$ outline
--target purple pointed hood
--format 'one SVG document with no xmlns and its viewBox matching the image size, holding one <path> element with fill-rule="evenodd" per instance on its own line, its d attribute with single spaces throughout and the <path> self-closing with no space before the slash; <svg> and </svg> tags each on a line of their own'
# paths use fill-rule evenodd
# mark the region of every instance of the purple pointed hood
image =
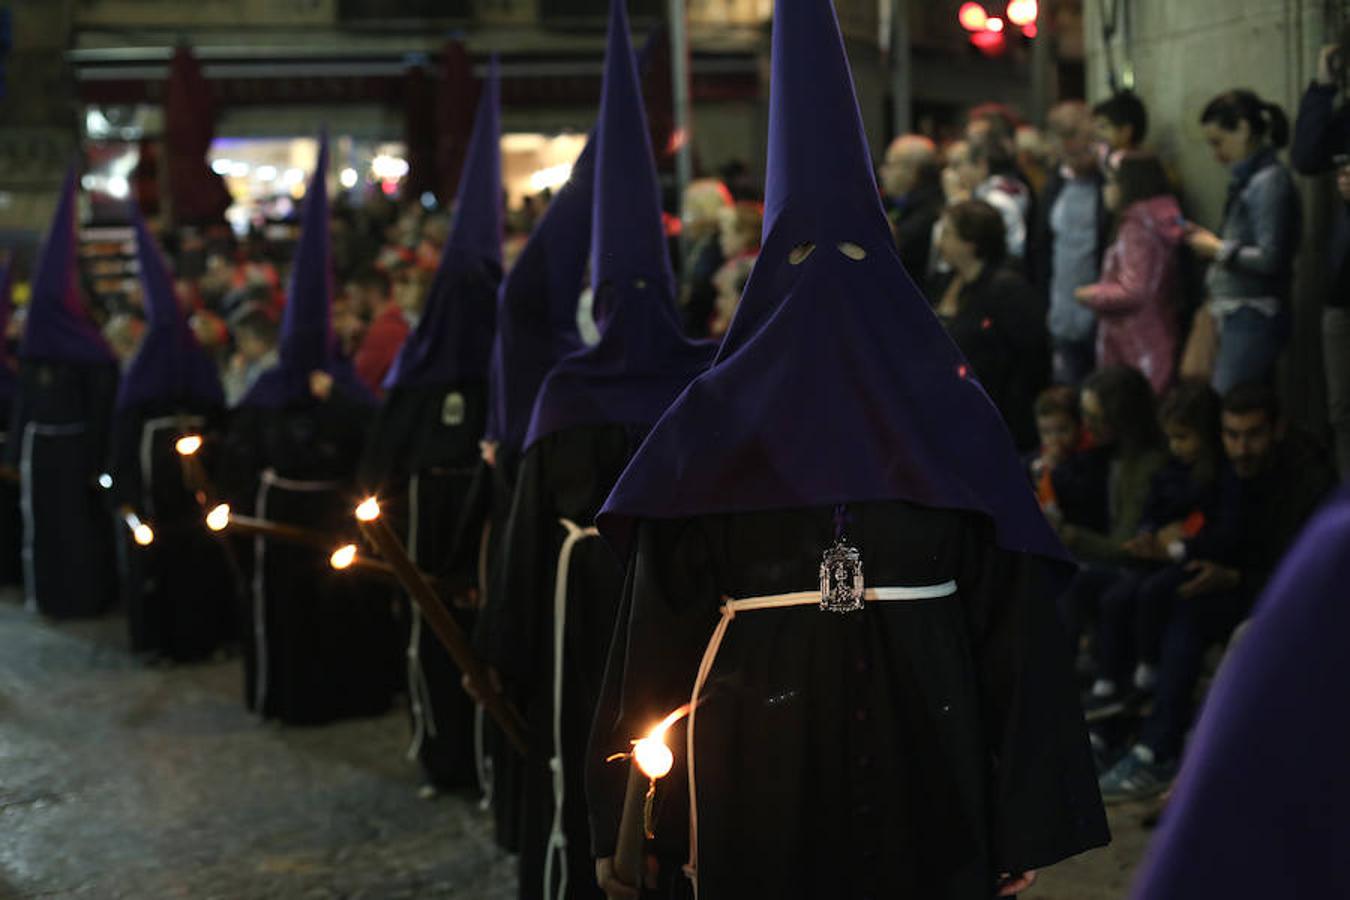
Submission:
<svg viewBox="0 0 1350 900">
<path fill-rule="evenodd" d="M 498 61 L 494 55 L 480 96 L 452 225 L 418 325 L 406 339 L 385 380 L 385 388 L 459 383 L 486 380 L 494 335 L 496 295 L 502 276 L 502 213 L 500 137 L 500 83 Z"/>
<path fill-rule="evenodd" d="M 537 399 L 524 448 L 553 433 L 574 426 L 613 424 L 651 425 L 693 377 L 707 367 L 716 345 L 684 338 L 674 306 L 675 287 L 664 231 L 659 188 L 623 0 L 612 0 L 600 113 L 594 141 L 596 149 L 590 259 L 601 337 L 597 344 L 566 357 L 548 374 Z"/>
<path fill-rule="evenodd" d="M 578 300 L 584 281 L 590 241 L 594 176 L 595 135 L 591 136 L 575 163 L 568 181 L 559 189 L 502 284 L 498 297 L 497 326 L 491 365 L 488 438 L 498 443 L 498 454 L 514 455 L 522 449 L 540 387 L 551 369 L 561 359 L 584 348 L 576 319 Z"/>
<path fill-rule="evenodd" d="M 1345 897 L 1350 887 L 1343 860 L 1350 841 L 1350 821 L 1345 812 L 1350 800 L 1350 718 L 1343 714 L 1345 689 L 1350 682 L 1350 658 L 1345 651 L 1345 636 L 1350 633 L 1350 610 L 1345 587 L 1350 580 L 1350 489 L 1343 489 L 1313 520 L 1280 565 L 1252 615 L 1244 637 L 1229 652 L 1210 691 L 1159 829 L 1131 894 L 1132 898 L 1255 897 Z"/>
<path fill-rule="evenodd" d="M 621 554 L 628 551 L 634 520 L 890 500 L 983 513 L 993 519 L 1001 546 L 1063 560 L 1066 555 L 1035 502 L 1002 418 L 906 273 L 897 255 L 876 186 L 844 46 L 830 0 L 778 0 L 774 16 L 767 193 L 762 249 L 713 368 L 696 380 L 656 425 L 616 485 L 597 522 Z"/>
<path fill-rule="evenodd" d="M 24 334 L 20 348 L 21 359 L 92 365 L 115 363 L 116 357 L 85 308 L 78 285 L 76 249 L 76 173 L 73 165 L 67 172 L 54 218 L 40 255 L 32 283 Z"/>
<path fill-rule="evenodd" d="M 325 133 L 321 138 L 317 164 L 307 189 L 301 219 L 301 234 L 295 253 L 278 343 L 278 365 L 263 373 L 238 405 L 274 408 L 308 402 L 311 397 L 308 377 L 316 370 L 328 371 L 346 393 L 373 404 L 375 399 L 357 377 L 349 362 L 341 357 L 331 325 L 331 309 L 334 279 L 329 230 L 329 207 L 326 181 L 328 157 L 328 141 Z"/>
<path fill-rule="evenodd" d="M 155 401 L 176 401 L 199 407 L 223 407 L 224 394 L 216 364 L 199 344 L 177 299 L 168 269 L 138 207 L 133 204 L 133 216 L 147 327 L 138 351 L 122 377 L 115 407 L 121 410 Z"/>
</svg>

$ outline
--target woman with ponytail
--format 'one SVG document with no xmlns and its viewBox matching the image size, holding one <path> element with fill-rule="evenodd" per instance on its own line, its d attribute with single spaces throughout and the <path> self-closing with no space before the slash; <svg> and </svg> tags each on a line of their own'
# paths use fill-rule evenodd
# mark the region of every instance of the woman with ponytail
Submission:
<svg viewBox="0 0 1350 900">
<path fill-rule="evenodd" d="M 1217 162 L 1230 168 L 1232 174 L 1220 233 L 1190 225 L 1186 241 L 1197 255 L 1212 262 L 1207 276 L 1208 310 L 1214 319 L 1219 347 L 1211 382 L 1220 395 L 1239 384 L 1271 380 L 1281 343 L 1287 331 L 1288 299 L 1301 228 L 1300 202 L 1291 173 L 1276 155 L 1289 142 L 1289 120 L 1282 109 L 1247 90 L 1232 90 L 1212 99 L 1201 114 L 1202 129 Z"/>
</svg>

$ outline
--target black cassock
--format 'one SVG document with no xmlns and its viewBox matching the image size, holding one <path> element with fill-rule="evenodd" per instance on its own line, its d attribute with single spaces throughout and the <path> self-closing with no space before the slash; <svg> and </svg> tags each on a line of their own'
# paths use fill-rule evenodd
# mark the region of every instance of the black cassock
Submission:
<svg viewBox="0 0 1350 900">
<path fill-rule="evenodd" d="M 203 659 L 236 636 L 237 581 L 221 541 L 204 527 L 202 508 L 185 484 L 181 459 L 175 448 L 178 438 L 189 433 L 208 435 L 220 421 L 222 410 L 200 407 L 193 409 L 171 400 L 120 410 L 113 432 L 113 502 L 128 506 L 155 530 L 153 545 L 138 547 L 126 527 L 119 529 L 118 553 L 132 651 L 179 661 Z M 208 438 L 199 454 L 206 457 L 217 442 Z"/>
<path fill-rule="evenodd" d="M 567 877 L 566 898 L 599 897 L 590 850 L 583 782 L 587 740 L 622 586 L 622 567 L 608 545 L 587 530 L 642 436 L 621 425 L 571 427 L 542 439 L 524 454 L 506 532 L 501 564 L 480 619 L 475 641 L 486 660 L 496 668 L 527 719 L 531 751 L 525 769 L 521 803 L 520 898 L 544 897 L 546 873 L 554 886 Z M 567 566 L 563 596 L 559 596 L 558 576 L 560 560 Z M 550 764 L 559 755 L 562 781 L 554 780 Z M 560 817 L 555 799 L 565 783 Z"/>
<path fill-rule="evenodd" d="M 1070 666 L 1043 562 L 996 548 L 988 521 L 966 513 L 928 509 L 897 502 L 850 505 L 846 540 L 860 550 L 867 587 L 949 586 L 944 597 L 867 602 L 863 611 L 836 614 L 813 605 L 739 611 L 730 620 L 701 692 L 694 730 L 699 893 L 704 898 L 912 897 L 927 900 L 983 900 L 993 896 L 998 874 L 1042 867 L 1109 840 Z M 743 599 L 818 589 L 821 558 L 836 536 L 833 509 L 746 513 L 641 523 L 588 760 L 588 785 L 597 854 L 613 854 L 627 766 L 603 763 L 669 712 L 689 702 L 725 597 Z M 656 836 L 665 856 L 689 853 L 686 723 L 670 732 L 677 768 L 660 787 L 663 808 Z"/>
<path fill-rule="evenodd" d="M 387 396 L 373 428 L 363 463 L 363 480 L 389 501 L 384 505 L 404 524 L 404 535 L 410 554 L 423 570 L 439 575 L 451 553 L 456 529 L 472 486 L 480 455 L 479 443 L 486 417 L 486 391 L 482 383 L 457 386 L 394 387 Z M 461 672 L 413 604 L 410 609 L 406 648 L 407 685 L 415 734 L 409 755 L 418 759 L 429 782 L 442 790 L 470 787 L 479 781 L 475 750 L 475 706 L 461 686 Z M 473 629 L 473 612 L 447 604 L 447 608 L 467 633 Z"/>
<path fill-rule="evenodd" d="M 21 365 L 21 381 L 9 432 L 8 459 L 20 472 L 20 505 L 23 522 L 22 555 L 26 601 L 29 608 L 55 618 L 94 616 L 108 608 L 116 594 L 112 516 L 98 481 L 108 460 L 110 420 L 119 377 L 115 363 L 88 365 L 26 360 Z"/>
<path fill-rule="evenodd" d="M 259 536 L 243 554 L 248 582 L 242 619 L 246 706 L 262 716 L 293 724 L 318 724 L 344 717 L 375 715 L 386 711 L 401 677 L 396 629 L 387 593 L 358 578 L 332 570 L 326 551 Z M 305 403 L 280 409 L 242 407 L 234 411 L 226 446 L 227 491 L 233 510 L 331 535 L 334 547 L 357 538 L 353 510 L 359 500 L 354 477 L 371 411 L 364 405 L 343 400 L 336 386 L 331 400 L 322 404 Z"/>
</svg>

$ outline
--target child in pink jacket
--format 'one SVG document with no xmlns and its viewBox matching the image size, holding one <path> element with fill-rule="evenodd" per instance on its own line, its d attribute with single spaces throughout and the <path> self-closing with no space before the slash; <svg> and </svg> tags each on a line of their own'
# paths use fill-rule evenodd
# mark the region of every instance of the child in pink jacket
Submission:
<svg viewBox="0 0 1350 900">
<path fill-rule="evenodd" d="M 1156 394 L 1162 395 L 1173 381 L 1177 354 L 1178 328 L 1173 296 L 1177 285 L 1177 248 L 1184 235 L 1184 223 L 1166 173 L 1155 154 L 1134 150 L 1123 155 L 1109 175 L 1104 191 L 1105 204 L 1118 218 L 1116 234 L 1105 255 L 1101 280 L 1076 290 L 1077 300 L 1098 314 L 1097 367 L 1124 365 L 1138 369 L 1148 378 Z"/>
</svg>

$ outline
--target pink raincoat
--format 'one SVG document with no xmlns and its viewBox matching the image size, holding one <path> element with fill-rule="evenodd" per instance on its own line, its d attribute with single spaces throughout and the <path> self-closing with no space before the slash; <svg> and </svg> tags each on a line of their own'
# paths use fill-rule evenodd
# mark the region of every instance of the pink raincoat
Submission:
<svg viewBox="0 0 1350 900">
<path fill-rule="evenodd" d="M 1114 241 L 1106 251 L 1101 281 L 1086 288 L 1081 302 L 1098 314 L 1097 366 L 1127 365 L 1136 368 L 1148 378 L 1156 394 L 1162 394 L 1174 380 L 1179 327 L 1173 298 L 1177 287 L 1177 248 L 1184 235 L 1180 209 L 1174 196 L 1162 195 L 1132 204 L 1123 214 Z"/>
</svg>

